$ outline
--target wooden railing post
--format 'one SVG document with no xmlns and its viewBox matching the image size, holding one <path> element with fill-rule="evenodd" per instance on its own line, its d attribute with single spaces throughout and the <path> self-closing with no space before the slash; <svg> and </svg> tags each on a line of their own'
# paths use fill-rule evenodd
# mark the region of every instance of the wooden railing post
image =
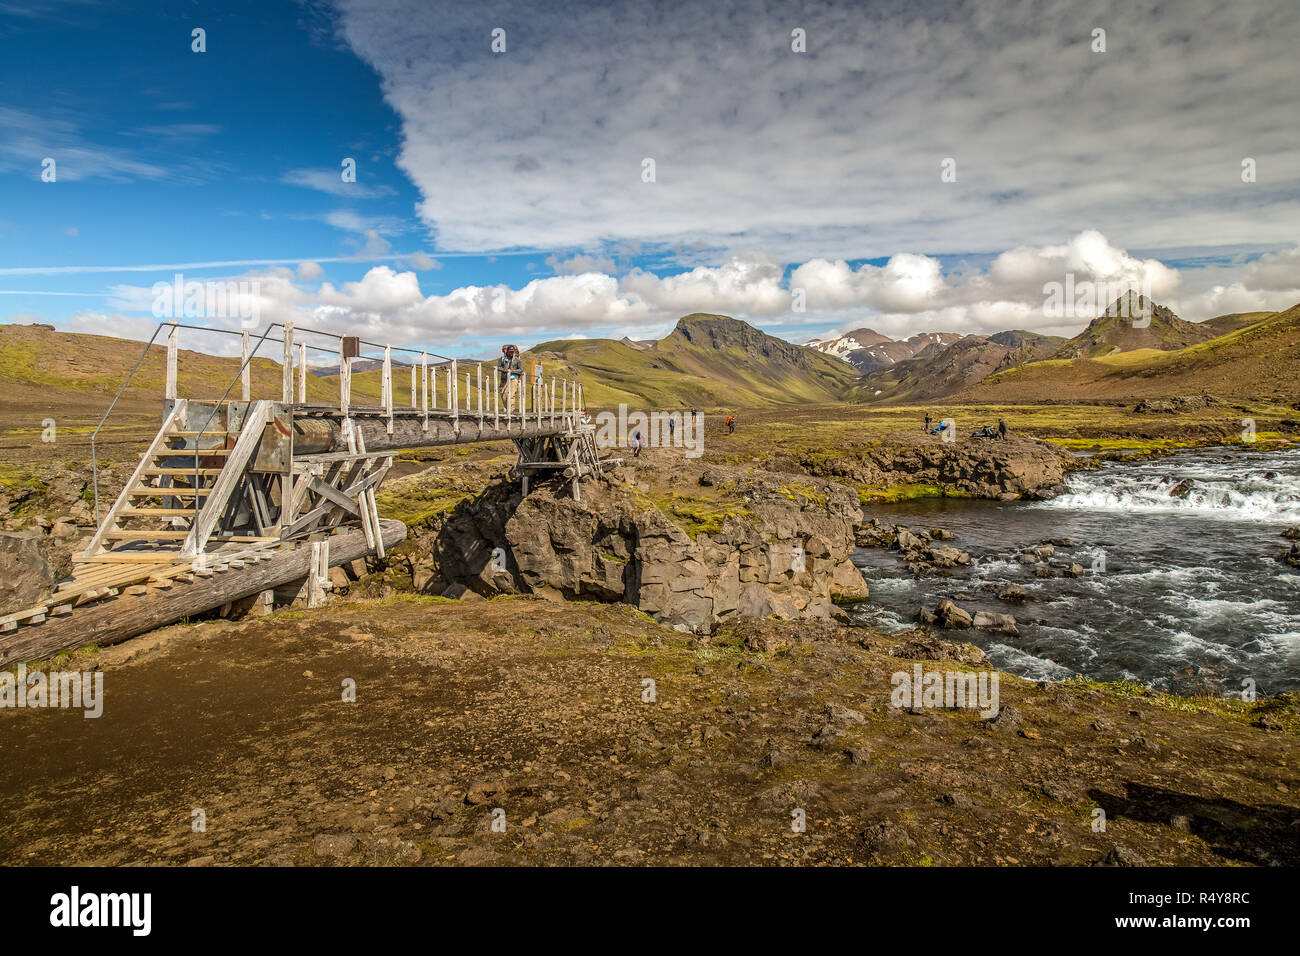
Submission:
<svg viewBox="0 0 1300 956">
<path fill-rule="evenodd" d="M 340 405 L 340 413 L 345 419 L 349 415 L 350 397 L 351 361 L 345 355 L 344 337 L 340 336 L 338 353 L 339 359 Z"/>
<path fill-rule="evenodd" d="M 384 410 L 387 417 L 387 425 L 386 429 L 388 434 L 393 434 L 393 390 L 391 356 L 391 350 L 390 346 L 385 346 L 383 365 L 383 398 Z"/>
<path fill-rule="evenodd" d="M 283 330 L 283 354 L 282 377 L 282 403 L 289 404 L 293 402 L 293 367 L 294 363 L 293 340 L 293 323 L 285 323 Z"/>
<path fill-rule="evenodd" d="M 178 357 L 179 327 L 173 323 L 168 336 L 165 385 L 165 399 L 173 400 L 177 398 Z"/>
<path fill-rule="evenodd" d="M 449 397 L 452 408 L 453 427 L 458 431 L 459 407 L 459 385 L 457 367 L 457 360 L 453 358 L 449 369 L 451 384 Z"/>
<path fill-rule="evenodd" d="M 476 389 L 478 397 L 478 414 L 480 431 L 482 428 L 484 417 L 484 406 L 483 383 L 482 367 L 481 363 L 476 363 Z"/>
<path fill-rule="evenodd" d="M 421 357 L 421 378 L 422 382 L 421 391 L 421 399 L 423 414 L 423 430 L 427 432 L 428 428 L 429 402 L 429 372 L 427 358 L 427 351 L 423 351 Z"/>
<path fill-rule="evenodd" d="M 247 402 L 251 400 L 251 370 L 249 336 L 248 331 L 244 329 L 241 333 L 241 391 L 242 401 Z"/>
<path fill-rule="evenodd" d="M 299 367 L 298 371 L 299 385 L 299 403 L 307 403 L 307 347 L 305 341 L 299 344 L 298 351 Z"/>
<path fill-rule="evenodd" d="M 410 369 L 410 375 L 411 387 L 410 391 L 411 407 L 413 410 L 419 408 L 417 392 L 417 367 L 412 363 Z"/>
<path fill-rule="evenodd" d="M 497 364 L 492 365 L 492 388 L 493 396 L 492 400 L 494 413 L 494 429 L 499 429 L 500 425 L 500 419 L 499 368 Z"/>
</svg>

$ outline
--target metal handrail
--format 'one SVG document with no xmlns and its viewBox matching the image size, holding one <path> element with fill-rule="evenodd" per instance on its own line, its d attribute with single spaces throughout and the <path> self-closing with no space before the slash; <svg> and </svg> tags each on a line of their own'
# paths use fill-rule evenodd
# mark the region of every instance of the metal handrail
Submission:
<svg viewBox="0 0 1300 956">
<path fill-rule="evenodd" d="M 91 435 L 92 481 L 96 526 L 101 522 L 98 489 L 98 467 L 96 441 L 107 420 L 148 355 L 162 329 L 193 329 L 199 331 L 244 336 L 247 330 L 233 330 L 170 321 L 159 323 Z M 206 432 L 234 387 L 274 329 L 287 327 L 287 323 L 273 322 L 268 325 L 243 361 L 221 395 L 200 432 Z M 457 363 L 455 359 L 422 349 L 390 346 L 357 338 L 358 344 L 391 352 L 396 351 L 438 360 L 432 367 L 436 368 Z M 303 326 L 294 326 L 295 332 L 324 336 L 342 341 L 344 335 Z M 195 460 L 194 489 L 199 487 L 199 462 L 202 450 L 195 441 Z M 197 493 L 194 497 L 195 520 L 196 526 L 201 500 Z M 304 347 L 317 351 L 333 351 L 322 347 L 304 343 Z"/>
</svg>

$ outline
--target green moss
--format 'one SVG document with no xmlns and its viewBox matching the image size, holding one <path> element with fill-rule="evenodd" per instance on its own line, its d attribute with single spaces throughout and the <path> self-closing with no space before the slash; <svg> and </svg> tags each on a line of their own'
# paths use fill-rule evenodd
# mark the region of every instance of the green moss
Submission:
<svg viewBox="0 0 1300 956">
<path fill-rule="evenodd" d="M 45 491 L 48 487 L 39 477 L 35 470 L 23 467 L 0 467 L 0 485 L 11 490 L 28 489 L 39 491 Z"/>
<path fill-rule="evenodd" d="M 400 520 L 410 528 L 418 527 L 445 516 L 460 503 L 473 496 L 469 492 L 438 488 L 407 489 L 382 491 L 376 496 L 376 503 L 382 517 Z"/>
<path fill-rule="evenodd" d="M 875 503 L 889 503 L 919 499 L 942 497 L 953 498 L 971 498 L 968 493 L 933 485 L 917 483 L 882 486 L 857 486 L 857 491 L 860 502 L 864 504 Z"/>
<path fill-rule="evenodd" d="M 810 485 L 790 485 L 780 487 L 779 493 L 790 500 L 797 501 L 801 498 L 825 508 L 827 504 L 827 495 L 818 491 Z"/>
<path fill-rule="evenodd" d="M 657 494 L 648 494 L 637 491 L 632 495 L 639 506 L 655 508 L 675 522 L 689 537 L 695 538 L 702 533 L 713 535 L 720 532 L 728 518 L 758 522 L 753 510 L 722 498 L 689 497 L 670 492 Z"/>
</svg>

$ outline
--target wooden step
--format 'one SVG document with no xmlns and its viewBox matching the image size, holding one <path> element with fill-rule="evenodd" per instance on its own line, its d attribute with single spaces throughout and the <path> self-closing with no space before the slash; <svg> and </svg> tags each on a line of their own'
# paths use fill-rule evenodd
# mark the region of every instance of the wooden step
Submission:
<svg viewBox="0 0 1300 956">
<path fill-rule="evenodd" d="M 229 432 L 226 430 L 223 429 L 219 430 L 198 431 L 184 430 L 177 430 L 168 433 L 168 438 L 181 437 L 222 436 L 226 436 L 230 434 L 237 434 L 237 432 Z"/>
<path fill-rule="evenodd" d="M 191 533 L 186 530 L 173 530 L 159 531 L 143 530 L 113 529 L 106 532 L 104 537 L 119 540 L 183 540 Z"/>
<path fill-rule="evenodd" d="M 211 493 L 212 488 L 198 488 L 168 487 L 162 488 L 145 486 L 141 486 L 131 490 L 130 496 L 185 497 L 205 496 Z"/>
<path fill-rule="evenodd" d="M 119 517 L 143 516 L 152 517 L 193 517 L 195 513 L 195 508 L 151 508 L 147 507 L 139 508 L 129 506 L 120 512 Z"/>
<path fill-rule="evenodd" d="M 196 474 L 200 476 L 217 476 L 223 471 L 219 468 L 201 468 L 197 469 L 180 467 L 155 467 L 144 469 L 143 474 L 147 475 L 181 477 L 192 476 Z"/>
<path fill-rule="evenodd" d="M 191 532 L 184 530 L 170 530 L 158 531 L 114 529 L 106 532 L 105 537 L 122 540 L 184 540 Z M 209 539 L 211 543 L 233 542 L 238 543 L 258 543 L 279 541 L 278 538 L 263 536 L 224 536 L 214 535 Z"/>
<path fill-rule="evenodd" d="M 233 448 L 203 448 L 199 449 L 187 448 L 166 448 L 157 452 L 154 458 L 187 457 L 204 457 L 226 455 L 232 454 Z"/>
</svg>

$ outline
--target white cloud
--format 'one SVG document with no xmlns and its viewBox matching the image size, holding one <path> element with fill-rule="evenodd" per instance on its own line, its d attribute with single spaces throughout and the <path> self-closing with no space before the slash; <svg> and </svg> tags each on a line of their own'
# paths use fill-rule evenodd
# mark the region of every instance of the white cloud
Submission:
<svg viewBox="0 0 1300 956">
<path fill-rule="evenodd" d="M 367 229 L 364 234 L 364 242 L 357 240 L 344 240 L 357 248 L 356 256 L 360 259 L 372 259 L 385 256 L 391 251 L 392 247 L 390 243 L 374 229 Z"/>
<path fill-rule="evenodd" d="M 548 256 L 545 261 L 557 274 L 580 274 L 586 272 L 614 272 L 617 267 L 615 262 L 612 258 L 601 255 L 575 254 L 567 258 L 554 255 Z"/>
<path fill-rule="evenodd" d="M 371 186 L 359 181 L 345 182 L 341 179 L 342 167 L 334 169 L 306 168 L 289 170 L 281 178 L 281 182 L 315 190 L 338 197 L 351 199 L 380 197 L 394 194 L 394 189 L 381 184 Z"/>
<path fill-rule="evenodd" d="M 55 160 L 55 184 L 95 179 L 113 182 L 127 182 L 133 180 L 157 180 L 174 176 L 178 171 L 140 160 L 127 151 L 91 142 L 83 137 L 77 124 L 70 120 L 48 115 L 41 116 L 14 108 L 0 106 L 0 171 L 25 175 L 39 182 L 46 157 Z"/>
<path fill-rule="evenodd" d="M 1286 308 L 1300 301 L 1300 289 L 1285 287 L 1288 265 L 1300 259 L 1300 247 L 1263 257 L 1243 266 L 1178 271 L 1155 259 L 1134 257 L 1096 232 L 1084 232 L 1063 243 L 1037 247 L 1021 246 L 995 257 L 984 271 L 944 272 L 935 258 L 901 253 L 879 267 L 818 259 L 796 266 L 785 281 L 780 263 L 760 251 L 737 254 L 718 266 L 703 266 L 664 276 L 634 269 L 622 278 L 595 271 L 533 279 L 522 286 L 464 286 L 443 294 L 424 294 L 415 271 L 376 265 L 356 281 L 307 288 L 315 263 L 255 270 L 233 280 L 256 280 L 260 319 L 362 335 L 374 341 L 449 346 L 473 336 L 530 336 L 538 341 L 559 336 L 661 337 L 682 314 L 698 311 L 721 313 L 755 321 L 778 319 L 783 327 L 833 323 L 842 331 L 865 325 L 900 339 L 924 331 L 987 333 L 1013 328 L 1068 335 L 1078 331 L 1092 316 L 1057 318 L 1044 314 L 1044 282 L 1105 282 L 1141 289 L 1146 280 L 1154 297 L 1192 321 L 1228 312 Z M 153 300 L 150 286 L 114 286 L 109 305 L 120 313 L 147 312 Z M 807 313 L 791 313 L 791 289 L 802 287 L 807 292 Z M 84 314 L 81 325 L 93 326 L 93 314 Z"/>
<path fill-rule="evenodd" d="M 782 267 L 764 253 L 751 252 L 734 256 L 717 268 L 701 266 L 684 273 L 662 277 L 635 269 L 621 281 L 621 290 L 645 304 L 651 312 L 683 314 L 698 311 L 718 311 L 753 316 L 775 315 L 788 310 L 791 304 L 790 293 L 781 285 Z"/>
<path fill-rule="evenodd" d="M 318 263 L 313 261 L 304 261 L 297 266 L 297 277 L 302 280 L 310 281 L 320 278 L 324 273 L 322 266 Z"/>
<path fill-rule="evenodd" d="M 384 94 L 402 121 L 401 167 L 423 194 L 418 211 L 444 248 L 479 251 L 527 246 L 584 250 L 632 238 L 662 247 L 761 248 L 781 261 L 997 251 L 1094 228 L 1133 247 L 1293 242 L 1300 213 L 1300 128 L 1294 123 L 1293 64 L 1300 22 L 1281 0 L 1240 5 L 1194 0 L 1171 7 L 1158 0 L 1100 0 L 1081 18 L 1074 0 L 1042 0 L 1031 12 L 975 3 L 820 3 L 799 7 L 797 21 L 807 30 L 808 53 L 790 52 L 791 14 L 778 7 L 723 0 L 692 2 L 580 4 L 563 14 L 492 0 L 453 10 L 415 0 L 340 0 L 342 37 L 382 76 Z M 486 33 L 494 23 L 510 26 L 508 53 L 492 55 Z M 1259 159 L 1259 182 L 1243 185 L 1239 173 L 1243 154 Z M 1109 50 L 1090 52 L 1090 29 L 1107 25 Z M 957 160 L 957 183 L 940 182 L 940 161 Z M 640 181 L 645 157 L 657 161 L 657 182 Z"/>
<path fill-rule="evenodd" d="M 404 263 L 410 267 L 418 271 L 425 271 L 441 269 L 443 264 L 422 251 L 418 251 L 405 258 Z"/>
<path fill-rule="evenodd" d="M 1285 290 L 1292 292 L 1300 287 L 1300 246 L 1276 253 L 1268 253 L 1246 266 L 1243 272 L 1243 282 L 1254 289 L 1270 291 Z"/>
</svg>

